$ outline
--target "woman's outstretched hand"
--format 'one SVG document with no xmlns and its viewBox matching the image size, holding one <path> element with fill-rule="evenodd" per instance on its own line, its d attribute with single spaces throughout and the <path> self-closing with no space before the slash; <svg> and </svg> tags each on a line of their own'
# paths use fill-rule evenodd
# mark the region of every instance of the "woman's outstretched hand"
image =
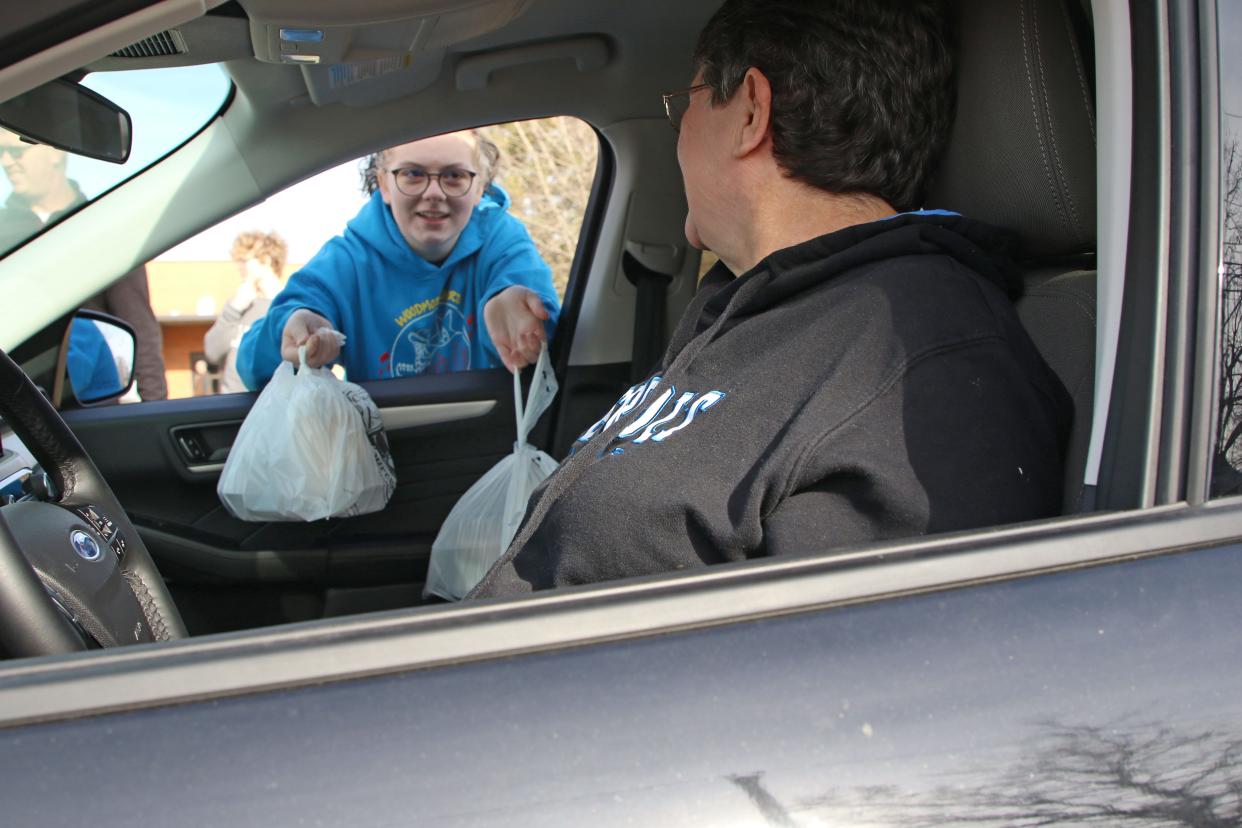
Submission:
<svg viewBox="0 0 1242 828">
<path fill-rule="evenodd" d="M 332 362 L 339 356 L 341 347 L 332 323 L 324 317 L 306 308 L 302 308 L 293 312 L 288 319 L 282 332 L 281 353 L 282 359 L 291 362 L 296 368 L 300 364 L 298 351 L 300 346 L 306 345 L 306 362 L 309 367 L 317 368 Z"/>
<path fill-rule="evenodd" d="M 511 286 L 490 299 L 484 307 L 484 318 L 487 329 L 505 367 L 511 372 L 515 372 L 536 361 L 546 337 L 544 323 L 550 317 L 538 293 L 521 286 Z"/>
</svg>

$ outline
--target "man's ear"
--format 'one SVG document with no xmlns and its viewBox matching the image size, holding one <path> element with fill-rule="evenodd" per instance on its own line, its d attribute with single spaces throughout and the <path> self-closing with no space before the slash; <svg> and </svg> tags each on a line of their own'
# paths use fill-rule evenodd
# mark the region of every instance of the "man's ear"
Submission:
<svg viewBox="0 0 1242 828">
<path fill-rule="evenodd" d="M 749 154 L 761 146 L 768 137 L 771 111 L 771 86 L 765 75 L 755 67 L 750 67 L 742 80 L 734 97 L 740 107 L 741 120 L 735 140 L 734 153 L 738 158 Z"/>
</svg>

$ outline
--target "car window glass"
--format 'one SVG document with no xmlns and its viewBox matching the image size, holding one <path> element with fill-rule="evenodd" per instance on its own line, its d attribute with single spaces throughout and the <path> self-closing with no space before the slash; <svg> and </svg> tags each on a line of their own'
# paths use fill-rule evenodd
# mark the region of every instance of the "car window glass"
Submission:
<svg viewBox="0 0 1242 828">
<path fill-rule="evenodd" d="M 382 162 L 367 176 L 371 156 L 347 162 L 307 179 L 185 241 L 147 264 L 152 305 L 163 332 L 163 354 L 170 398 L 245 391 L 270 376 L 278 358 L 275 344 L 292 307 L 306 307 L 320 312 L 348 335 L 337 372 L 356 381 L 499 367 L 483 310 L 489 297 L 502 284 L 533 287 L 553 314 L 563 299 L 595 173 L 599 139 L 582 121 L 565 117 L 494 125 L 479 131 L 500 153 L 492 187 L 479 182 L 480 201 L 457 229 L 450 199 L 442 198 L 441 173 L 483 175 L 471 152 L 462 157 L 406 155 Z M 417 246 L 423 228 L 437 239 L 446 232 L 461 231 L 439 264 Z M 425 185 L 432 194 L 426 204 L 395 189 L 398 174 L 406 190 Z M 366 191 L 379 185 L 376 176 L 389 177 L 391 203 Z M 353 314 L 353 295 L 367 296 L 375 305 Z M 413 205 L 404 215 L 412 227 L 404 234 L 397 214 Z"/>
<path fill-rule="evenodd" d="M 81 82 L 125 109 L 131 115 L 133 139 L 129 160 L 122 164 L 93 160 L 48 147 L 23 142 L 14 134 L 0 128 L 0 165 L 5 173 L 0 179 L 0 256 L 17 246 L 55 222 L 151 165 L 199 131 L 220 109 L 231 89 L 230 81 L 218 65 L 92 73 Z"/>
<path fill-rule="evenodd" d="M 1222 318 L 1217 431 L 1213 454 L 1211 492 L 1213 496 L 1242 494 L 1242 7 L 1231 0 L 1218 2 L 1218 25 L 1222 146 L 1221 171 L 1222 216 L 1221 307 Z"/>
</svg>

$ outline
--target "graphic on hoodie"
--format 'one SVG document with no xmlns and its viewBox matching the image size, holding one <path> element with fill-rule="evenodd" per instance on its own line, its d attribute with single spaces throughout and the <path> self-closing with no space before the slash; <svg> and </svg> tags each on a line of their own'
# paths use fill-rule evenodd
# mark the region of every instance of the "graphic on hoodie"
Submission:
<svg viewBox="0 0 1242 828">
<path fill-rule="evenodd" d="M 628 442 L 636 445 L 650 442 L 659 444 L 691 425 L 699 414 L 712 408 L 727 396 L 724 392 L 716 390 L 706 392 L 686 391 L 679 393 L 674 385 L 657 394 L 639 415 L 623 427 L 613 438 L 613 442 Z M 586 443 L 643 405 L 659 388 L 663 380 L 662 376 L 656 375 L 646 381 L 629 389 L 604 416 L 577 438 L 577 443 Z M 624 449 L 614 448 L 609 453 L 616 455 L 624 453 Z M 571 454 L 578 449 L 576 444 L 571 450 Z"/>
<path fill-rule="evenodd" d="M 461 308 L 462 298 L 457 291 L 449 291 L 443 296 L 412 306 L 396 319 L 399 325 L 404 317 L 408 319 L 400 329 L 389 353 L 389 364 L 392 377 L 412 376 L 427 373 L 440 373 L 469 370 L 471 366 L 471 341 L 470 322 Z M 408 315 L 413 311 L 417 313 L 412 318 Z"/>
</svg>

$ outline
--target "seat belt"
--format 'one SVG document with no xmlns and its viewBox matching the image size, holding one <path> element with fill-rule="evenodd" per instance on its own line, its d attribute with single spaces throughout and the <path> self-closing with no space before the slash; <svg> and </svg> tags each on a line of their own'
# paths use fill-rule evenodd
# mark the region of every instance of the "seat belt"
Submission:
<svg viewBox="0 0 1242 828">
<path fill-rule="evenodd" d="M 673 276 L 647 267 L 628 251 L 624 251 L 622 261 L 622 266 L 625 277 L 636 289 L 631 369 L 631 383 L 637 383 L 646 378 L 663 354 L 665 344 L 667 293 Z"/>
</svg>

